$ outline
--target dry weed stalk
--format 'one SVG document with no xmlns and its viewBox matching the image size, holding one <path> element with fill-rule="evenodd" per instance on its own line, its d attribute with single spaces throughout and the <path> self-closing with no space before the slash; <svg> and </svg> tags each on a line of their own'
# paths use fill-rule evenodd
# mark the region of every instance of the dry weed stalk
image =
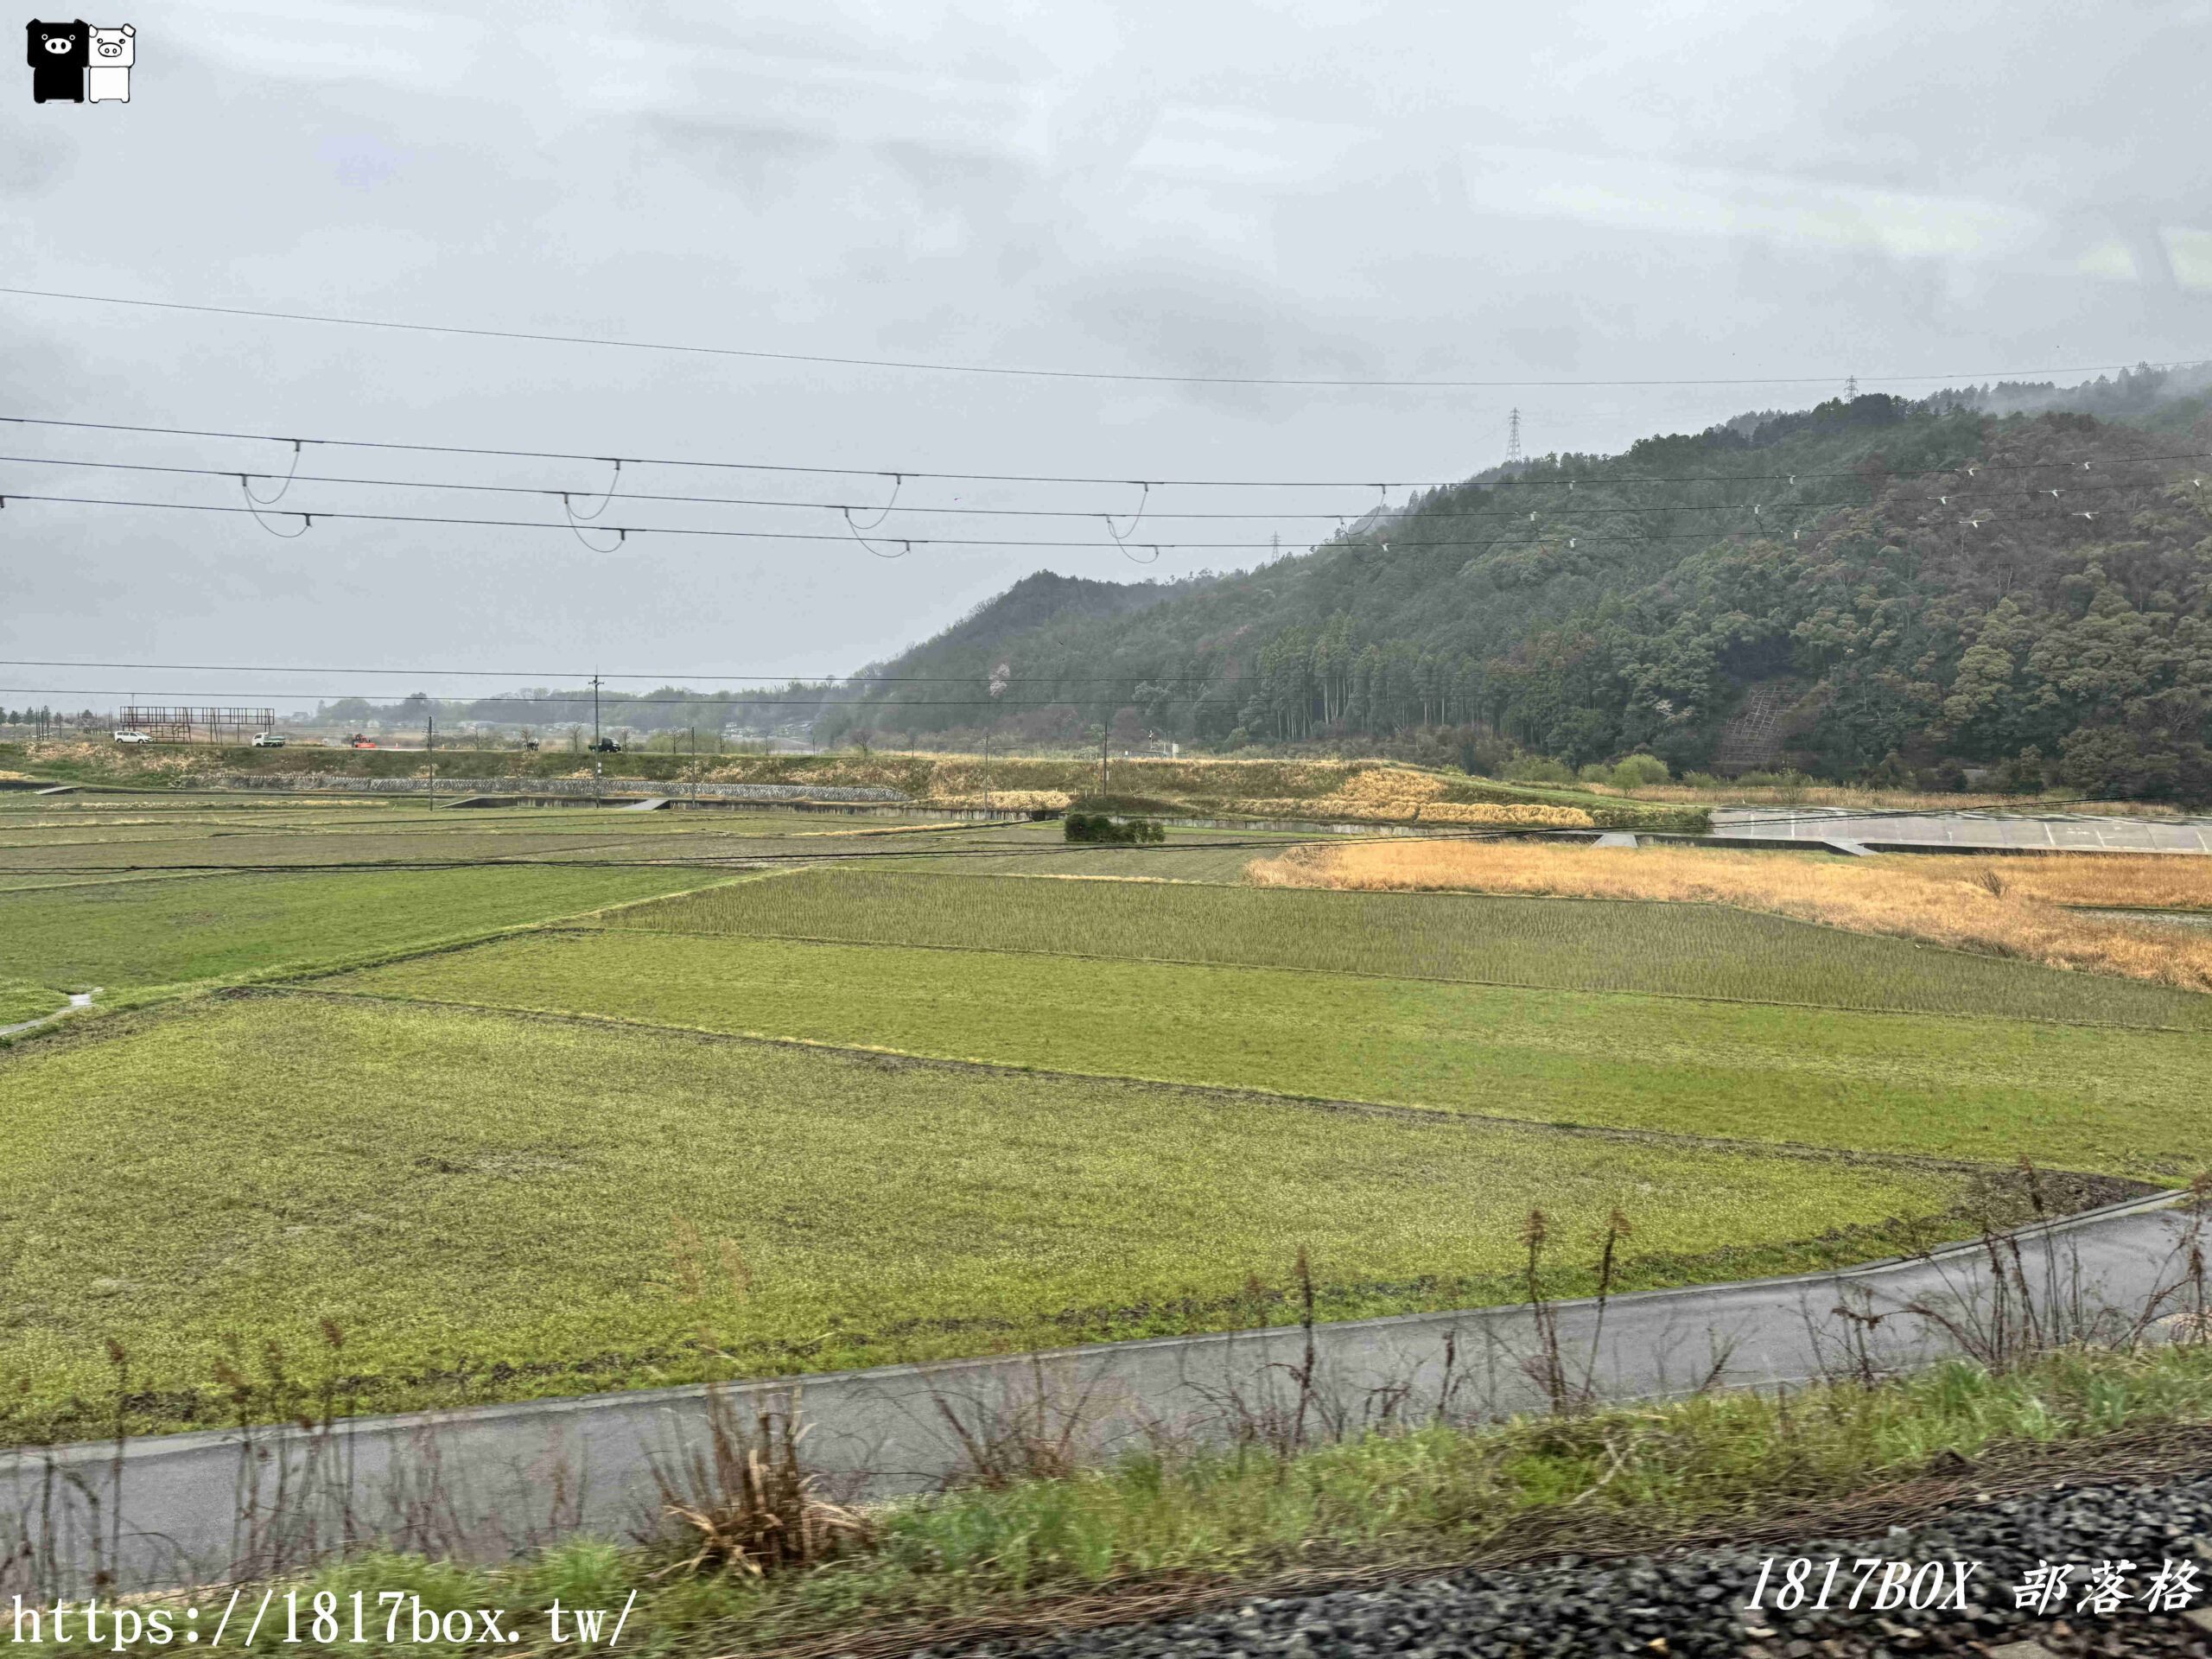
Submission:
<svg viewBox="0 0 2212 1659">
<path fill-rule="evenodd" d="M 678 1526 L 692 1552 L 663 1572 L 735 1571 L 755 1576 L 822 1563 L 872 1541 L 873 1529 L 864 1516 L 821 1497 L 819 1477 L 803 1467 L 798 1449 L 804 1434 L 796 1401 L 787 1413 L 762 1409 L 748 1429 L 721 1389 L 715 1387 L 707 1394 L 709 1442 L 673 1474 L 664 1465 L 654 1470 L 664 1514 Z"/>
<path fill-rule="evenodd" d="M 1255 884 L 1369 891 L 1450 890 L 1727 904 L 1860 931 L 1916 938 L 1977 952 L 2212 992 L 2212 931 L 2086 917 L 2065 906 L 2212 909 L 2212 860 L 2158 855 L 2024 855 L 1983 860 L 1949 855 L 1939 861 L 1849 860 L 1792 854 L 1673 847 L 1594 853 L 1586 848 L 1510 842 L 1408 841 L 1298 849 L 1247 868 Z"/>
<path fill-rule="evenodd" d="M 956 1399 L 931 1386 L 931 1403 L 954 1434 L 965 1464 L 949 1483 L 1000 1491 L 1022 1481 L 1067 1478 L 1084 1466 L 1096 1408 L 1095 1385 L 1070 1395 L 1046 1374 L 1042 1356 L 1032 1355 L 1026 1389 L 1009 1389 L 995 1402 L 981 1398 Z"/>
</svg>

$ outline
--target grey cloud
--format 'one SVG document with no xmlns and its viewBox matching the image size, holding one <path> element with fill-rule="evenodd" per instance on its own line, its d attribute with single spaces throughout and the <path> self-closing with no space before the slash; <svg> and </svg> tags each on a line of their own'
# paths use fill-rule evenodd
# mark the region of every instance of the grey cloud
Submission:
<svg viewBox="0 0 2212 1659">
<path fill-rule="evenodd" d="M 1845 373 L 1994 371 L 2198 355 L 2212 318 L 2212 206 L 2199 158 L 2206 7 L 1839 7 L 1655 11 L 1618 0 L 1512 15 L 1439 5 L 1083 3 L 1048 8 L 585 5 L 524 18 L 472 0 L 440 9 L 265 1 L 142 18 L 132 105 L 90 111 L 0 99 L 0 221 L 19 286 L 798 352 L 1166 373 L 1539 379 L 1833 376 L 1818 385 L 1301 391 L 965 378 L 397 334 L 27 301 L 0 301 L 0 412 L 524 448 L 912 470 L 1421 479 L 1461 475 L 1497 458 L 1515 404 L 1535 448 L 1599 448 L 1838 391 Z M 603 555 L 551 531 L 329 524 L 279 547 L 246 519 L 12 504 L 0 518 L 0 641 L 16 654 L 266 658 L 276 639 L 340 660 L 775 672 L 849 666 L 892 652 L 1031 569 L 1134 574 L 1095 526 L 1064 551 L 966 546 L 879 564 L 821 510 L 619 508 L 641 523 L 741 524 L 839 537 L 792 543 L 637 537 Z M 589 490 L 598 466 L 326 450 L 320 471 Z M 281 468 L 283 447 L 3 429 L 18 453 Z M 634 488 L 880 501 L 876 480 L 633 469 Z M 318 490 L 304 500 L 557 523 L 558 499 Z M 906 502 L 1127 511 L 1126 490 L 950 486 Z M 236 499 L 221 480 L 81 482 L 80 493 L 213 504 Z M 1195 548 L 1166 555 L 1163 576 L 1250 559 Z M 0 492 L 54 474 L 10 463 Z M 1313 525 L 1251 524 L 1300 546 Z"/>
</svg>

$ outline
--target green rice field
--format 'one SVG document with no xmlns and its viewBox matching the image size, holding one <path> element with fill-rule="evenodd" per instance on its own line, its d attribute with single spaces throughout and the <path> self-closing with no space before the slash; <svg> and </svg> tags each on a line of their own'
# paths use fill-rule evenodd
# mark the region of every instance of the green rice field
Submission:
<svg viewBox="0 0 2212 1659">
<path fill-rule="evenodd" d="M 2156 1178 L 2194 1174 L 2212 1145 L 2212 1038 L 2193 1032 L 2143 1031 L 1988 1018 L 1940 1017 L 1354 976 L 1311 972 L 607 931 L 541 935 L 371 969 L 321 982 L 376 995 L 595 1014 L 647 1023 L 1097 1075 L 1127 1075 L 1545 1121 L 2010 1162 L 2024 1154 L 2058 1166 Z"/>
<path fill-rule="evenodd" d="M 113 881 L 0 894 L 0 976 L 57 989 L 104 988 L 111 992 L 279 970 L 306 971 L 322 964 L 547 920 L 724 878 L 716 873 L 672 868 L 577 869 L 524 866 L 410 872 L 221 875 L 148 881 Z"/>
<path fill-rule="evenodd" d="M 1616 1206 L 1633 1220 L 1630 1282 L 1682 1282 L 1808 1267 L 1964 1231 L 1972 1185 L 1956 1172 L 1355 1115 L 1118 1080 L 1054 1079 L 631 1029 L 277 993 L 130 1014 L 0 1055 L 0 1109 L 11 1149 L 0 1166 L 0 1375 L 12 1388 L 0 1436 L 109 1433 L 107 1337 L 128 1343 L 141 1427 L 217 1421 L 228 1406 L 211 1379 L 231 1334 L 257 1357 L 274 1342 L 291 1375 L 318 1382 L 332 1363 L 317 1321 L 341 1328 L 346 1405 L 369 1409 L 685 1381 L 722 1370 L 767 1374 L 1275 1320 L 1296 1250 L 1310 1251 L 1329 1318 L 1512 1298 L 1521 1220 L 1541 1204 L 1563 1239 L 1585 1239 Z"/>
<path fill-rule="evenodd" d="M 684 932 L 1288 968 L 1582 990 L 1607 990 L 1923 1013 L 1993 1014 L 2045 1020 L 2212 1029 L 2212 998 L 2161 986 L 1961 954 L 1718 906 L 1590 899 L 1207 887 L 1177 888 L 1130 881 L 1012 880 L 957 874 L 806 870 L 774 879 L 743 881 L 626 911 L 609 925 Z"/>
</svg>

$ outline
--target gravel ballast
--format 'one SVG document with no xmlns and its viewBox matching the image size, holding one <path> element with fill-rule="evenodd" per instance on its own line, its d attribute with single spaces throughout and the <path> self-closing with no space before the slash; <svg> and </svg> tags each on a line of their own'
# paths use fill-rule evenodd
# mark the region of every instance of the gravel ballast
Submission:
<svg viewBox="0 0 2212 1659">
<path fill-rule="evenodd" d="M 1993 1654 L 1999 1659 L 2096 1655 L 2212 1656 L 2212 1614 L 2201 1625 L 2179 1611 L 2147 1611 L 2142 1597 L 2168 1560 L 2197 1569 L 2190 1610 L 2212 1605 L 2212 1474 L 2168 1481 L 2066 1484 L 2033 1494 L 1957 1504 L 1920 1524 L 1872 1537 L 1811 1540 L 1794 1548 L 1723 1549 L 1588 1561 L 1572 1555 L 1521 1567 L 1460 1571 L 1421 1580 L 1306 1596 L 1248 1600 L 1165 1622 L 1094 1628 L 1046 1638 L 930 1649 L 931 1659 L 1353 1659 L 1376 1654 L 1430 1659 L 1583 1659 L 1584 1656 L 1645 1654 L 1756 1659 L 1872 1659 L 1919 1653 Z M 1873 1610 L 1872 1585 L 1856 1611 L 1843 1606 L 1864 1556 L 1912 1564 L 1980 1562 L 1963 1589 L 1965 1608 Z M 1790 1557 L 1812 1559 L 1811 1592 L 1816 1596 L 1830 1557 L 1842 1559 L 1829 1611 L 1773 1610 L 1776 1588 Z M 2123 1576 L 2129 1598 L 2107 1614 L 2079 1608 L 2094 1566 L 2128 1560 L 2136 1567 Z M 2015 1587 L 2037 1567 L 2069 1564 L 2064 1595 L 2043 1611 L 2015 1606 Z M 1768 1557 L 1776 1557 L 1762 1612 L 1746 1609 Z M 1939 1599 L 1948 1605 L 1961 1593 L 1948 1573 Z"/>
</svg>

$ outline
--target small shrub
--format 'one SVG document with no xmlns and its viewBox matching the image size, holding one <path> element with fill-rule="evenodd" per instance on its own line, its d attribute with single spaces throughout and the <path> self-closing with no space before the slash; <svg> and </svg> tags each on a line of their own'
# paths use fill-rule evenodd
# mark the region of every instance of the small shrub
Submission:
<svg viewBox="0 0 2212 1659">
<path fill-rule="evenodd" d="M 1669 780 L 1670 772 L 1665 762 L 1649 753 L 1637 753 L 1628 756 L 1613 766 L 1604 779 L 1624 790 L 1663 784 Z"/>
<path fill-rule="evenodd" d="M 1067 842 L 1101 844 L 1138 844 L 1163 842 L 1166 839 L 1165 829 L 1156 822 L 1145 819 L 1118 821 L 1109 814 L 1069 811 L 1065 820 L 1065 837 Z"/>
</svg>

